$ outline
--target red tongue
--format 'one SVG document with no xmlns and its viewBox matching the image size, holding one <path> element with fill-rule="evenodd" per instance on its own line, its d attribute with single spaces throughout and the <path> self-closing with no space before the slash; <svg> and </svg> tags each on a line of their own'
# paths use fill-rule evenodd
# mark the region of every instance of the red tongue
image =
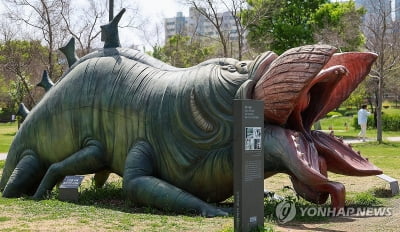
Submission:
<svg viewBox="0 0 400 232">
<path fill-rule="evenodd" d="M 318 157 L 318 153 L 309 134 L 307 139 L 305 134 L 278 126 L 270 125 L 268 124 L 265 128 L 264 148 L 265 156 L 269 156 L 273 159 L 279 160 L 285 171 L 294 175 L 302 182 L 311 185 L 315 183 L 321 183 L 329 181 L 321 172 Z"/>
<path fill-rule="evenodd" d="M 328 170 L 336 173 L 353 176 L 366 176 L 382 174 L 381 170 L 362 157 L 348 146 L 343 143 L 334 137 L 322 132 L 318 131 L 312 131 L 311 134 L 312 136 L 319 154 L 325 158 L 327 164 Z"/>
<path fill-rule="evenodd" d="M 297 193 L 305 199 L 309 201 L 317 204 L 321 204 L 325 203 L 329 195 L 331 196 L 331 204 L 333 208 L 339 209 L 344 207 L 345 201 L 345 188 L 343 184 L 337 182 L 329 181 L 324 182 L 320 183 L 306 184 L 298 180 L 295 176 L 291 176 L 292 183 Z M 321 174 L 327 177 L 327 165 L 325 159 L 322 157 L 318 157 Z"/>
<path fill-rule="evenodd" d="M 311 137 L 307 138 L 305 134 L 295 131 L 290 130 L 275 126 L 271 126 L 271 128 L 275 128 L 275 133 L 279 131 L 281 133 L 283 132 L 289 143 L 289 146 L 286 147 L 288 155 L 284 161 L 289 169 L 291 173 L 295 174 L 297 179 L 303 183 L 310 185 L 317 183 L 327 182 L 329 180 L 321 173 L 318 161 L 318 153 L 311 139 Z"/>
</svg>

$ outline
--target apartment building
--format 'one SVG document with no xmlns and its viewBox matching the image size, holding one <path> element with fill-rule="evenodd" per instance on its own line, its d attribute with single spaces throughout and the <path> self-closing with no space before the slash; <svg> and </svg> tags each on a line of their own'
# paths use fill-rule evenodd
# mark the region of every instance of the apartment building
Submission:
<svg viewBox="0 0 400 232">
<path fill-rule="evenodd" d="M 382 7 L 384 7 L 384 9 L 389 19 L 393 19 L 391 20 L 396 21 L 400 20 L 400 0 L 378 0 L 380 1 L 372 0 L 355 0 L 356 6 L 359 7 L 363 6 L 367 11 L 367 16 L 366 14 L 367 19 L 370 14 L 382 14 L 381 12 L 377 12 L 383 10 Z"/>
<path fill-rule="evenodd" d="M 188 17 L 184 16 L 182 12 L 177 12 L 176 17 L 170 18 L 166 18 L 164 22 L 165 32 L 165 42 L 172 36 L 178 34 L 186 36 L 195 37 L 201 39 L 218 37 L 218 33 L 215 28 L 213 24 L 202 15 L 194 8 L 190 8 Z M 230 41 L 238 41 L 238 35 L 234 17 L 232 16 L 230 12 L 223 12 L 218 14 L 218 18 L 223 21 L 222 22 L 221 28 L 224 34 L 228 37 Z"/>
</svg>

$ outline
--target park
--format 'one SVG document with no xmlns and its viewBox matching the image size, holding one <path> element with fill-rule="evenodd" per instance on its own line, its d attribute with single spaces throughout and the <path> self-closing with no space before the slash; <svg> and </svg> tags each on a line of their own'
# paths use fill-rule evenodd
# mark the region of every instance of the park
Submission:
<svg viewBox="0 0 400 232">
<path fill-rule="evenodd" d="M 109 1 L 109 20 L 99 27 L 103 47 L 84 52 L 80 38 L 75 35 L 59 49 L 64 62 L 54 63 L 54 48 L 17 40 L 5 41 L 4 46 L 37 46 L 18 59 L 15 50 L 2 53 L 3 66 L 17 79 L 3 79 L 3 88 L 8 95 L 2 97 L 0 143 L 1 204 L 0 229 L 7 231 L 173 231 L 240 231 L 250 225 L 253 231 L 364 231 L 375 230 L 396 231 L 396 222 L 400 217 L 397 179 L 400 139 L 400 112 L 397 93 L 396 52 L 375 45 L 388 42 L 373 40 L 361 20 L 373 20 L 376 15 L 366 14 L 378 6 L 371 4 L 358 9 L 353 1 L 342 3 L 321 3 L 306 21 L 314 29 L 309 31 L 312 36 L 297 44 L 286 41 L 285 45 L 256 43 L 262 34 L 252 26 L 247 33 L 241 34 L 252 16 L 260 21 L 258 7 L 273 8 L 272 1 L 249 1 L 250 8 L 244 8 L 229 17 L 236 22 L 239 37 L 238 44 L 228 43 L 220 33 L 221 49 L 204 48 L 202 57 L 186 57 L 184 51 L 195 51 L 203 41 L 193 47 L 181 47 L 183 53 L 170 53 L 169 43 L 188 43 L 188 37 L 171 36 L 164 47 L 154 46 L 151 53 L 121 46 L 119 24 L 127 10 L 123 8 L 113 16 L 113 1 Z M 236 187 L 256 178 L 265 192 L 250 193 L 249 198 L 262 195 L 263 221 L 250 214 L 249 224 L 237 225 L 240 204 Z M 39 48 L 42 54 L 49 52 L 49 70 L 44 69 L 36 87 L 30 82 L 36 80 L 24 71 L 35 58 L 30 56 Z M 359 17 L 357 37 L 351 44 L 348 36 L 338 43 L 327 30 L 345 30 L 346 16 Z M 361 105 L 369 110 L 366 127 L 366 138 L 359 136 Z M 213 2 L 200 8 L 197 1 L 187 1 L 191 9 L 211 21 L 204 9 L 214 9 Z M 329 24 L 318 24 L 318 20 L 331 20 L 335 9 L 342 13 L 335 29 Z M 248 53 L 242 43 L 249 43 L 256 55 Z M 236 107 L 238 101 L 243 101 L 243 112 L 238 114 Z M 250 102 L 261 104 L 261 110 L 254 111 Z M 238 154 L 244 157 L 244 164 L 236 165 Z M 66 189 L 75 191 L 73 197 L 66 199 Z M 245 179 L 236 179 L 237 172 L 244 172 Z M 323 31 L 329 38 L 317 37 L 318 31 Z M 287 1 L 281 1 L 288 4 L 280 14 L 293 7 Z M 250 154 L 259 160 L 249 160 Z M 23 62 L 17 68 L 14 62 Z M 393 14 L 393 25 L 397 22 Z"/>
</svg>

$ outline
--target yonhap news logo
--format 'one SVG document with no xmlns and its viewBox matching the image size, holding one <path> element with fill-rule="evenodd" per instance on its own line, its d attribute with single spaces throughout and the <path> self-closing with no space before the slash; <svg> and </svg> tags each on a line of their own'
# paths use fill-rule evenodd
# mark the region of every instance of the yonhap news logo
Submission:
<svg viewBox="0 0 400 232">
<path fill-rule="evenodd" d="M 337 209 L 328 207 L 320 207 L 316 206 L 304 207 L 296 207 L 295 202 L 289 201 L 282 201 L 276 206 L 275 213 L 278 223 L 284 224 L 291 221 L 298 215 L 302 217 L 381 217 L 392 216 L 393 212 L 393 208 L 387 207 L 349 207 Z"/>
<path fill-rule="evenodd" d="M 295 203 L 290 201 L 283 201 L 279 203 L 276 208 L 275 211 L 276 216 L 279 223 L 283 224 L 290 221 L 294 219 L 296 215 L 296 210 Z"/>
</svg>

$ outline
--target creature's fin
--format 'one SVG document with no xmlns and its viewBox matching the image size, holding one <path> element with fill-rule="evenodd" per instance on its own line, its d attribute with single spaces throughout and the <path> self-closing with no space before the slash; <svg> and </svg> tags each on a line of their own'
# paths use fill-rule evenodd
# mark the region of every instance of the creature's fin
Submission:
<svg viewBox="0 0 400 232">
<path fill-rule="evenodd" d="M 69 67 L 70 67 L 79 59 L 75 51 L 75 39 L 76 38 L 72 37 L 65 46 L 64 46 L 58 49 L 66 56 Z"/>
<path fill-rule="evenodd" d="M 119 40 L 118 29 L 118 24 L 123 14 L 124 14 L 126 10 L 124 7 L 116 16 L 112 21 L 105 25 L 101 25 L 101 40 L 104 41 L 104 48 L 113 48 L 120 47 L 121 45 Z"/>
<path fill-rule="evenodd" d="M 21 116 L 24 120 L 26 118 L 30 111 L 29 111 L 23 103 L 20 103 L 19 108 L 16 114 L 17 116 Z"/>
<path fill-rule="evenodd" d="M 46 69 L 45 71 L 44 69 L 41 81 L 36 85 L 42 87 L 45 89 L 46 93 L 54 84 L 50 78 Z"/>
</svg>

